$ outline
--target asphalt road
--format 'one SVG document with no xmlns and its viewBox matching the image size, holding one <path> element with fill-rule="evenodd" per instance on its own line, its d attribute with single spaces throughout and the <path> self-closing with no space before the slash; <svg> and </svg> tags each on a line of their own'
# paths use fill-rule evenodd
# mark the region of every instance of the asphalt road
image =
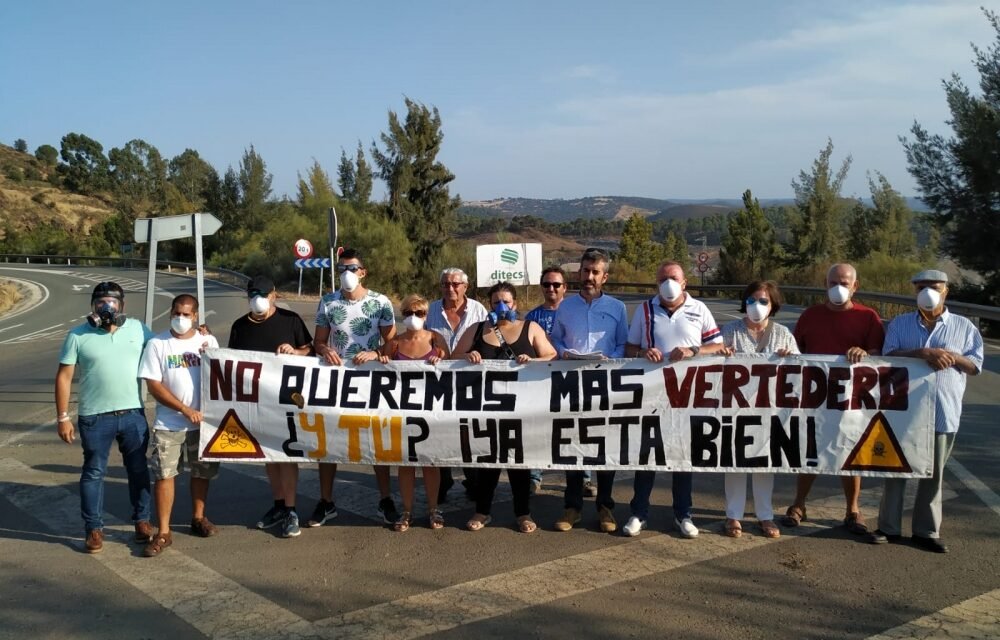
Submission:
<svg viewBox="0 0 1000 640">
<path fill-rule="evenodd" d="M 89 291 L 98 280 L 114 279 L 126 285 L 128 313 L 143 318 L 145 273 L 119 270 L 0 266 L 0 276 L 28 282 L 38 291 L 37 306 L 0 319 L 0 638 L 236 638 L 307 637 L 578 638 L 807 638 L 1000 637 L 1000 468 L 997 464 L 1000 357 L 991 346 L 984 375 L 971 379 L 965 402 L 963 424 L 947 474 L 944 537 L 953 551 L 945 556 L 926 553 L 908 545 L 868 546 L 837 526 L 844 506 L 837 479 L 821 478 L 812 492 L 809 522 L 773 541 L 758 535 L 752 518 L 745 518 L 742 539 L 725 538 L 722 477 L 700 473 L 695 480 L 695 521 L 703 530 L 698 540 L 681 540 L 671 524 L 669 474 L 659 474 L 648 531 L 633 539 L 599 533 L 589 504 L 582 527 L 563 534 L 549 529 L 562 510 L 559 474 L 546 474 L 544 490 L 531 505 L 542 530 L 529 536 L 517 533 L 508 501 L 494 507 L 494 523 L 478 534 L 462 530 L 473 509 L 457 488 L 451 490 L 444 531 L 430 531 L 421 520 L 409 533 L 397 534 L 375 523 L 375 484 L 368 468 L 342 466 L 335 488 L 340 517 L 291 541 L 249 528 L 271 500 L 259 466 L 225 464 L 209 498 L 209 514 L 222 530 L 217 538 L 197 539 L 178 526 L 173 547 L 158 559 L 142 558 L 138 545 L 127 545 L 129 508 L 124 474 L 114 452 L 104 503 L 112 536 L 101 555 L 84 555 L 77 486 L 82 452 L 56 438 L 52 389 L 62 337 L 88 313 Z M 224 344 L 231 321 L 246 310 L 243 292 L 230 287 L 206 282 L 208 322 Z M 170 296 L 195 289 L 193 279 L 172 275 L 158 278 L 156 330 L 163 330 Z M 317 495 L 315 469 L 304 467 L 300 484 L 299 511 L 308 514 Z M 620 523 L 625 521 L 632 483 L 621 476 L 615 491 Z M 880 482 L 866 479 L 863 494 L 869 519 L 874 522 Z M 174 521 L 183 525 L 189 507 L 186 478 L 180 479 Z M 774 503 L 782 511 L 794 491 L 792 478 L 778 478 Z M 708 301 L 720 324 L 737 316 L 734 302 Z M 290 305 L 311 324 L 314 302 Z M 792 324 L 798 310 L 787 309 L 778 320 Z"/>
</svg>

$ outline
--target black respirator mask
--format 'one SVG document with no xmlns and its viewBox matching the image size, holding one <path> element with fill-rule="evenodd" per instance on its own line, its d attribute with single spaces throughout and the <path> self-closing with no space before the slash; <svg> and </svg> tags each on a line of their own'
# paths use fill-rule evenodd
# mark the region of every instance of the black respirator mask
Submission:
<svg viewBox="0 0 1000 640">
<path fill-rule="evenodd" d="M 121 311 L 123 304 L 123 296 L 120 291 L 110 287 L 101 287 L 106 283 L 101 283 L 94 291 L 92 295 L 92 312 L 87 317 L 88 324 L 96 328 L 108 328 L 112 326 L 120 327 L 126 322 L 127 316 Z"/>
</svg>

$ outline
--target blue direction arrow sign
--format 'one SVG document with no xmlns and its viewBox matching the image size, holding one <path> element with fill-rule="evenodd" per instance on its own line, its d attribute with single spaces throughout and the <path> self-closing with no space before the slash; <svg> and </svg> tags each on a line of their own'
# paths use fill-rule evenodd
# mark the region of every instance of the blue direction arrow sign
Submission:
<svg viewBox="0 0 1000 640">
<path fill-rule="evenodd" d="M 331 261 L 330 258 L 309 258 L 307 259 L 299 259 L 294 261 L 295 268 L 322 268 L 329 269 L 331 265 Z"/>
</svg>

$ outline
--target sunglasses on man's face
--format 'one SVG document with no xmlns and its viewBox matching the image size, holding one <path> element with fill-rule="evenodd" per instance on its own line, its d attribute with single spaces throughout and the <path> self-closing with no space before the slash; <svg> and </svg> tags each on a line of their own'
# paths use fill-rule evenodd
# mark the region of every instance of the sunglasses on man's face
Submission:
<svg viewBox="0 0 1000 640">
<path fill-rule="evenodd" d="M 248 298 L 263 297 L 268 297 L 269 292 L 265 292 L 257 289 L 255 289 L 248 292 Z"/>
<path fill-rule="evenodd" d="M 554 289 L 558 289 L 562 287 L 564 283 L 560 282 L 542 282 L 541 285 L 543 288 L 550 289 L 548 288 Z"/>
<path fill-rule="evenodd" d="M 425 318 L 427 314 L 427 310 L 415 310 L 409 309 L 402 312 L 402 315 L 405 317 L 415 316 L 419 318 Z"/>
<path fill-rule="evenodd" d="M 355 264 L 337 264 L 336 269 L 338 273 L 344 273 L 345 271 L 349 271 L 355 273 L 363 268 L 361 265 Z"/>
<path fill-rule="evenodd" d="M 758 298 L 748 297 L 745 301 L 746 305 L 751 305 L 757 303 L 764 305 L 769 305 L 769 299 L 765 297 Z"/>
</svg>

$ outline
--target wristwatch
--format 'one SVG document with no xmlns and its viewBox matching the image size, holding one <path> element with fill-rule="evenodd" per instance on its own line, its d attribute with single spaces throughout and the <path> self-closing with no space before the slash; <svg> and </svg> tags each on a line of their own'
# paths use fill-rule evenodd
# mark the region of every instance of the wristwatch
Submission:
<svg viewBox="0 0 1000 640">
<path fill-rule="evenodd" d="M 695 346 L 687 347 L 691 350 L 692 354 L 692 358 L 698 355 L 700 351 L 700 346 Z"/>
</svg>

